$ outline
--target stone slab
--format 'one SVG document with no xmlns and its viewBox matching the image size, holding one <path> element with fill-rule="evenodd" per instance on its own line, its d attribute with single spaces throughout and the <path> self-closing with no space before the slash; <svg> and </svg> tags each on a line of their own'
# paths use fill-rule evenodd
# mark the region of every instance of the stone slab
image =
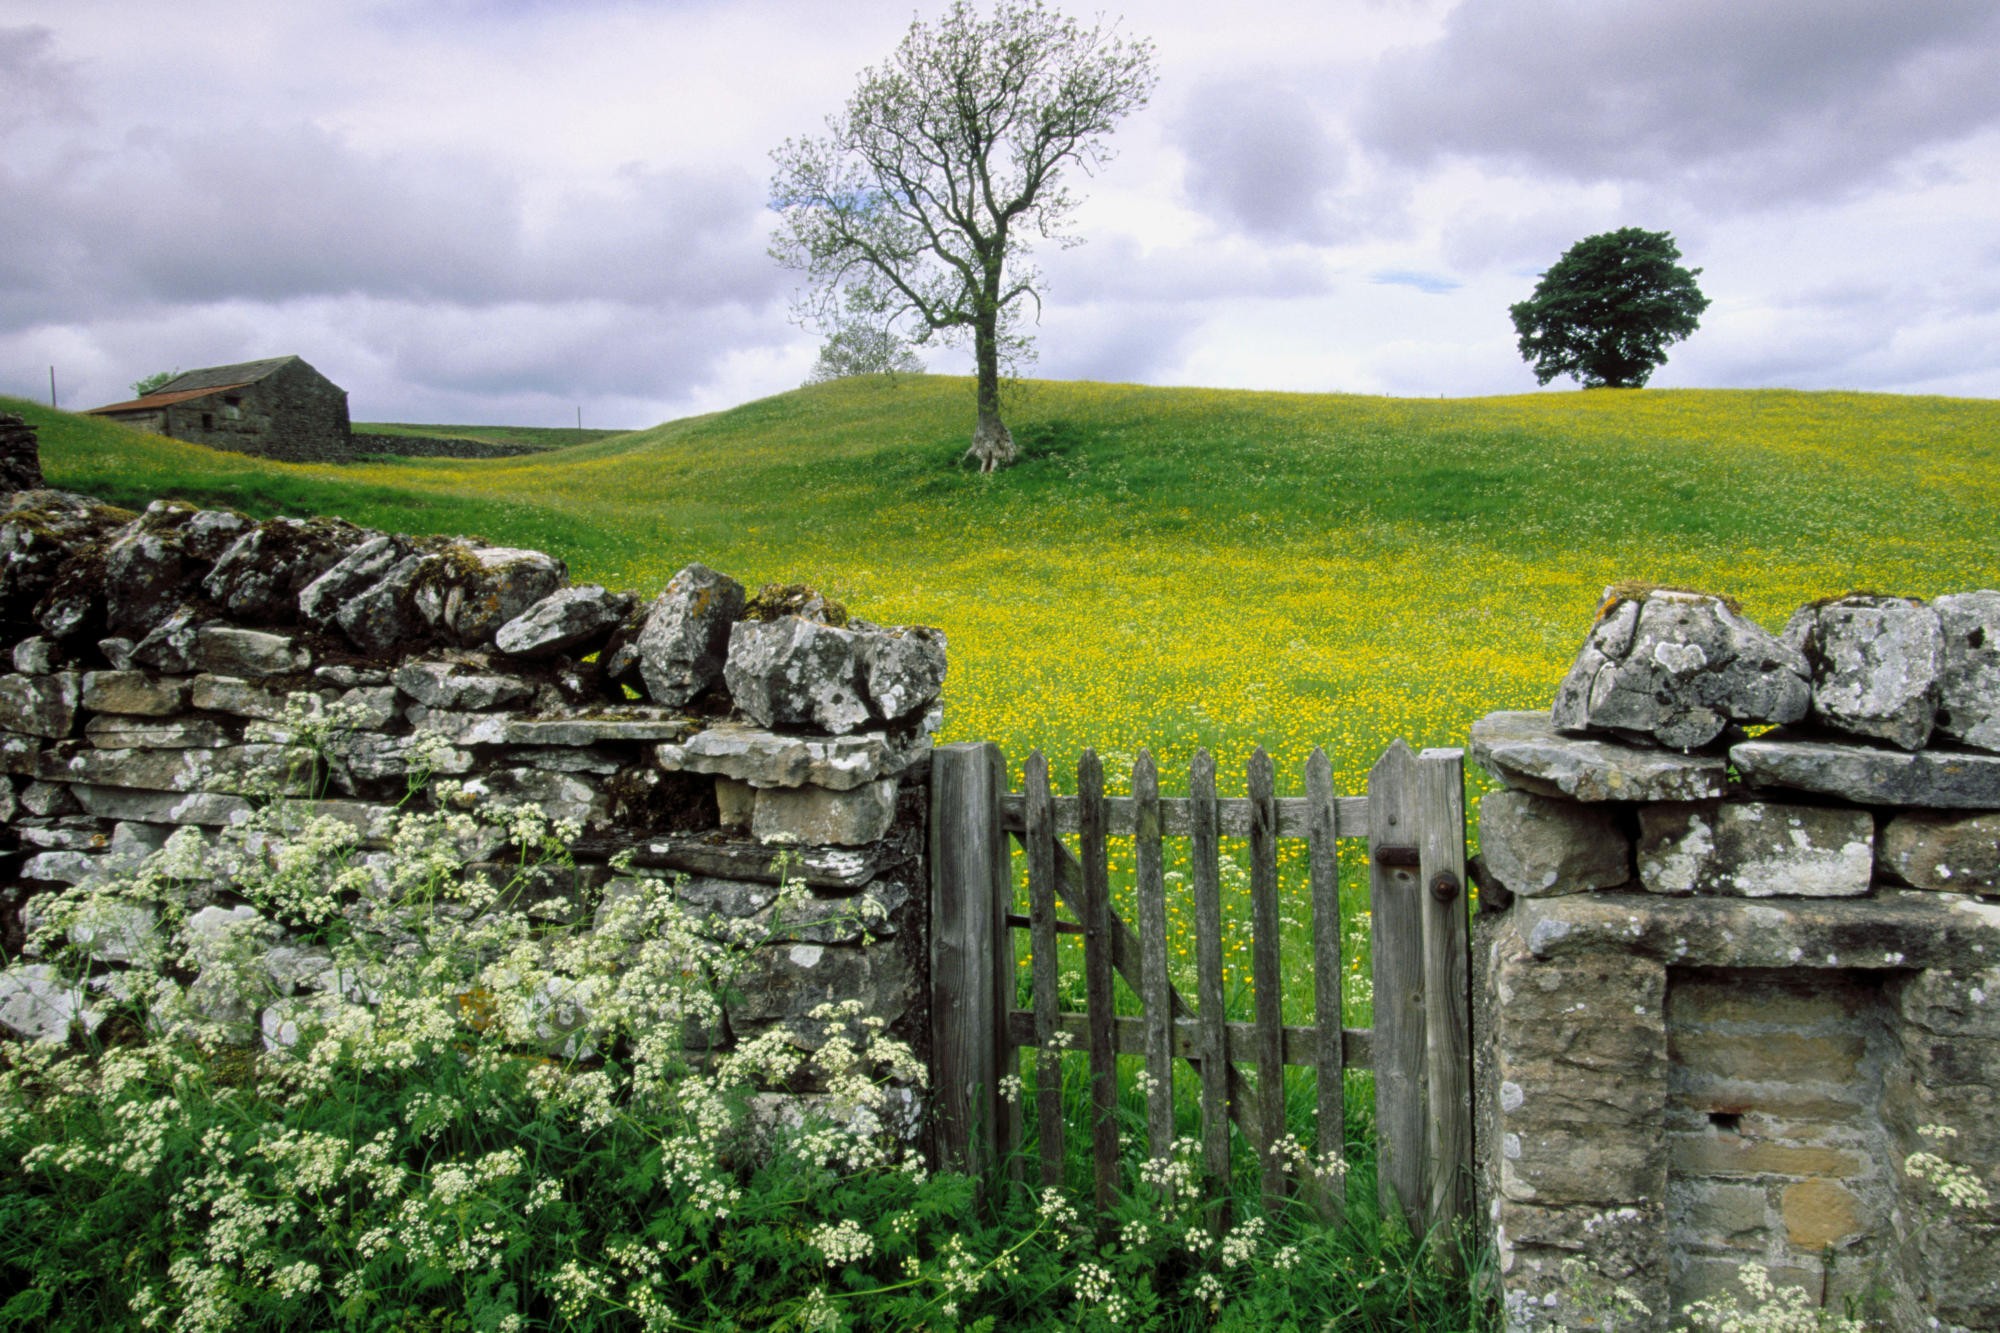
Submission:
<svg viewBox="0 0 2000 1333">
<path fill-rule="evenodd" d="M 173 715 L 186 708 L 189 698 L 189 682 L 183 678 L 163 677 L 140 671 L 104 671 L 85 673 L 82 678 L 82 704 L 92 712 L 154 717 Z"/>
<path fill-rule="evenodd" d="M 226 794 L 251 794 L 285 785 L 287 772 L 285 746 L 249 744 L 222 748 L 153 751 L 141 750 L 51 750 L 41 754 L 37 773 L 42 780 L 172 792 L 218 792 Z M 290 783 L 294 793 L 302 789 L 302 780 Z"/>
<path fill-rule="evenodd" d="M 759 841 L 797 844 L 858 846 L 873 843 L 884 835 L 894 819 L 898 781 L 889 777 L 839 792 L 813 786 L 793 788 L 766 788 L 758 791 L 750 831 Z"/>
<path fill-rule="evenodd" d="M 1480 850 L 1489 871 L 1512 893 L 1527 896 L 1581 892 L 1619 886 L 1631 878 L 1631 841 L 1609 810 L 1519 791 L 1503 791 L 1486 794 L 1479 805 Z"/>
<path fill-rule="evenodd" d="M 515 720 L 507 728 L 506 740 L 512 744 L 577 747 L 603 741 L 646 742 L 677 741 L 694 729 L 696 723 L 685 715 L 652 708 L 627 710 L 607 709 L 587 715 L 570 718 L 534 718 Z"/>
<path fill-rule="evenodd" d="M 102 818 L 177 825 L 223 826 L 247 821 L 255 810 L 251 802 L 239 796 L 210 792 L 174 793 L 74 783 L 70 790 L 86 813 Z"/>
<path fill-rule="evenodd" d="M 1651 892 L 1667 894 L 1714 894 L 1753 897 L 1856 897 L 1868 893 L 1873 872 L 1874 828 L 1872 815 L 1862 810 L 1758 802 L 1653 805 L 1640 810 L 1641 832 L 1636 860 L 1641 884 Z"/>
<path fill-rule="evenodd" d="M 1721 757 L 1646 750 L 1612 742 L 1576 738 L 1558 733 L 1547 713 L 1522 711 L 1493 713 L 1473 724 L 1470 736 L 1472 758 L 1506 786 L 1540 795 L 1584 802 L 1623 801 L 1693 801 L 1720 798 L 1728 788 L 1727 765 Z"/>
<path fill-rule="evenodd" d="M 2000 891 L 2000 813 L 1977 814 L 1955 818 L 1928 812 L 1911 812 L 1890 819 L 1878 844 L 1878 864 L 1902 883 L 1921 889 L 1992 894 Z"/>
<path fill-rule="evenodd" d="M 931 746 L 926 735 L 907 742 L 894 740 L 886 732 L 872 731 L 831 737 L 784 734 L 744 723 L 723 723 L 690 736 L 684 742 L 658 745 L 655 754 L 660 767 L 668 771 L 707 774 L 736 779 L 760 788 L 792 788 L 810 785 L 833 791 L 845 791 L 900 773 Z"/>
<path fill-rule="evenodd" d="M 1804 740 L 1759 739 L 1740 742 L 1729 749 L 1729 759 L 1747 784 L 1755 788 L 1797 790 L 1834 796 L 1862 805 L 1988 810 L 2000 810 L 2000 756 L 1958 751 L 1930 750 L 1914 753 L 1885 750 L 1866 745 Z"/>
</svg>

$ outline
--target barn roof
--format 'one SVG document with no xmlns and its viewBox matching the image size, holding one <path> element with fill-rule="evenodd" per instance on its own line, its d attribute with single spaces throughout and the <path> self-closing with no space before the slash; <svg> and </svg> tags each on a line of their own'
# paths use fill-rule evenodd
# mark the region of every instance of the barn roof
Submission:
<svg viewBox="0 0 2000 1333">
<path fill-rule="evenodd" d="M 209 396 L 227 389 L 245 387 L 247 381 L 202 388 L 183 389 L 178 391 L 156 391 L 133 400 L 87 409 L 84 414 L 108 414 L 144 411 Z"/>
<path fill-rule="evenodd" d="M 244 387 L 267 377 L 283 367 L 301 360 L 295 354 L 281 357 L 200 369 L 178 373 L 151 392 L 135 399 L 88 409 L 85 414 L 106 414 L 142 411 L 179 403 L 225 390 Z"/>
<path fill-rule="evenodd" d="M 286 365 L 299 359 L 294 355 L 189 371 L 178 374 L 157 388 L 155 393 L 174 393 L 195 390 L 216 390 L 248 384 L 264 378 Z"/>
</svg>

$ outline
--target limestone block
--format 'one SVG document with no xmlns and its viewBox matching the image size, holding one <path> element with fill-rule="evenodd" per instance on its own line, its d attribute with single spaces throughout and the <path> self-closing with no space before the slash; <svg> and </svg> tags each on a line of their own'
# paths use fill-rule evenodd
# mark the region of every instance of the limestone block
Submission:
<svg viewBox="0 0 2000 1333">
<path fill-rule="evenodd" d="M 83 673 L 81 699 L 84 707 L 92 712 L 151 717 L 170 716 L 185 710 L 190 696 L 190 682 L 183 678 L 161 677 L 142 671 L 116 670 Z"/>
<path fill-rule="evenodd" d="M 63 978 L 55 967 L 44 964 L 25 964 L 0 970 L 0 1026 L 22 1040 L 60 1044 L 68 1041 L 73 1024 L 79 1024 L 86 1033 L 95 1032 L 104 1015 L 89 1003 L 84 982 Z"/>
<path fill-rule="evenodd" d="M 203 672 L 221 676 L 256 678 L 293 674 L 306 670 L 311 664 L 311 654 L 290 636 L 214 624 L 196 631 L 194 657 L 197 668 Z"/>
<path fill-rule="evenodd" d="M 391 685 L 358 685 L 344 691 L 336 701 L 353 715 L 353 726 L 362 730 L 379 730 L 390 725 L 396 714 L 398 691 Z"/>
<path fill-rule="evenodd" d="M 1501 1149 L 1500 1191 L 1509 1199 L 1561 1204 L 1617 1204 L 1628 1200 L 1658 1198 L 1664 1194 L 1667 1176 L 1666 1149 L 1653 1136 L 1607 1135 L 1594 1129 L 1552 1125 L 1510 1135 Z"/>
<path fill-rule="evenodd" d="M 1470 735 L 1473 759 L 1506 786 L 1544 796 L 1584 802 L 1621 801 L 1688 801 L 1718 798 L 1728 790 L 1727 763 L 1718 756 L 1689 756 L 1561 735 L 1554 727 L 1548 714 L 1537 712 L 1497 712 L 1474 723 Z"/>
<path fill-rule="evenodd" d="M 1936 725 L 1938 732 L 1960 743 L 1989 751 L 2000 751 L 2000 591 L 1987 590 L 1938 597 L 1934 603 L 1944 641 L 1944 661 L 1940 684 Z"/>
<path fill-rule="evenodd" d="M 113 635 L 143 634 L 179 605 L 195 587 L 203 571 L 202 561 L 189 550 L 179 514 L 156 501 L 143 515 L 110 540 L 95 568 L 91 595 L 104 598 L 106 626 Z"/>
<path fill-rule="evenodd" d="M 698 563 L 679 570 L 647 610 L 643 626 L 633 646 L 646 693 L 654 703 L 682 707 L 721 681 L 733 627 L 745 604 L 743 585 Z"/>
<path fill-rule="evenodd" d="M 1907 750 L 1921 750 L 1933 729 L 1944 663 L 1944 642 L 1938 612 L 1914 599 L 1855 594 L 1798 609 L 1787 625 L 1784 639 L 1808 661 L 1812 683 L 1811 719 L 1843 734 L 1883 740 Z"/>
<path fill-rule="evenodd" d="M 714 937 L 742 941 L 765 940 L 844 945 L 861 944 L 865 938 L 888 939 L 896 935 L 902 911 L 912 898 L 908 886 L 897 880 L 875 880 L 857 894 L 838 895 L 814 894 L 780 913 L 776 912 L 777 886 L 763 882 L 730 880 L 711 876 L 690 876 L 676 883 L 675 897 L 695 914 L 712 920 Z"/>
<path fill-rule="evenodd" d="M 83 784 L 75 784 L 70 789 L 86 813 L 102 818 L 172 825 L 222 826 L 246 822 L 255 808 L 243 797 L 207 792 L 184 794 Z"/>
<path fill-rule="evenodd" d="M 59 645 L 53 640 L 43 636 L 31 636 L 22 640 L 14 646 L 11 656 L 15 672 L 27 675 L 44 675 L 53 670 L 61 658 Z"/>
<path fill-rule="evenodd" d="M 19 796 L 20 805 L 30 815 L 44 818 L 66 816 L 76 813 L 79 808 L 67 784 L 47 781 L 33 781 L 24 787 Z"/>
<path fill-rule="evenodd" d="M 4 776 L 0 776 L 0 827 L 10 825 L 14 820 L 18 807 L 17 800 L 12 779 Z"/>
<path fill-rule="evenodd" d="M 568 575 L 563 562 L 540 551 L 475 545 L 457 540 L 443 550 L 431 576 L 415 590 L 416 606 L 426 621 L 458 643 L 468 645 L 490 641 L 497 630 L 560 588 Z"/>
<path fill-rule="evenodd" d="M 1771 1222 L 1769 1194 L 1761 1185 L 1723 1182 L 1699 1179 L 1670 1181 L 1669 1206 L 1674 1216 L 1674 1231 L 1705 1246 L 1757 1253 L 1766 1249 Z"/>
<path fill-rule="evenodd" d="M 867 731 L 832 738 L 783 734 L 739 722 L 723 722 L 673 744 L 657 746 L 656 761 L 666 771 L 711 774 L 735 779 L 759 787 L 794 787 L 810 785 L 840 792 L 904 772 L 916 757 L 931 748 L 928 736 L 894 737 L 885 732 Z"/>
<path fill-rule="evenodd" d="M 1608 598 L 1585 644 L 1557 692 L 1551 714 L 1560 731 L 1610 733 L 1684 750 L 1706 745 L 1733 723 L 1788 723 L 1804 717 L 1808 703 L 1807 672 L 1800 654 L 1736 612 L 1719 597 L 1654 589 L 1638 596 Z"/>
<path fill-rule="evenodd" d="M 824 1041 L 823 1024 L 807 1017 L 817 1005 L 851 999 L 861 1001 L 863 1013 L 879 1016 L 894 1025 L 922 1001 L 919 973 L 900 943 L 858 947 L 795 942 L 755 948 L 735 976 L 724 1003 L 729 1026 L 740 1038 L 782 1023 L 794 1033 L 794 1040 L 812 1050 Z"/>
<path fill-rule="evenodd" d="M 40 489 L 0 496 L 0 620 L 20 623 L 29 620 L 37 603 L 48 593 L 58 573 L 73 552 L 103 539 L 135 517 L 132 513 L 84 496 L 58 490 Z"/>
<path fill-rule="evenodd" d="M 135 641 L 128 637 L 113 636 L 98 640 L 98 649 L 112 669 L 122 671 L 132 669 L 137 645 Z"/>
<path fill-rule="evenodd" d="M 328 629 L 337 624 L 341 609 L 361 593 L 378 582 L 411 551 L 405 539 L 378 533 L 356 533 L 362 539 L 299 591 L 297 610 L 306 624 Z"/>
<path fill-rule="evenodd" d="M 753 836 L 764 842 L 857 846 L 879 841 L 894 820 L 898 782 L 894 779 L 881 779 L 843 792 L 814 787 L 759 789 L 751 826 Z"/>
<path fill-rule="evenodd" d="M 650 706 L 630 705 L 601 708 L 581 716 L 516 719 L 509 726 L 507 739 L 513 744 L 534 746 L 575 747 L 604 742 L 676 740 L 692 729 L 695 722 L 676 710 Z"/>
<path fill-rule="evenodd" d="M 1927 812 L 1913 812 L 1895 816 L 1888 821 L 1878 848 L 1878 865 L 1902 883 L 1921 889 L 1989 894 L 2000 893 L 2000 812 L 1957 817 Z"/>
<path fill-rule="evenodd" d="M 443 737 L 455 746 L 498 745 L 507 743 L 511 715 L 505 712 L 459 712 L 414 705 L 409 708 L 407 715 L 414 729 L 434 733 Z"/>
<path fill-rule="evenodd" d="M 0 774 L 31 776 L 38 771 L 42 746 L 38 741 L 24 735 L 0 731 Z"/>
<path fill-rule="evenodd" d="M 240 948 L 251 948 L 262 954 L 270 944 L 282 937 L 282 931 L 248 905 L 225 907 L 211 904 L 191 914 L 180 927 L 180 941 L 189 959 L 198 967 L 206 968 L 226 958 Z"/>
<path fill-rule="evenodd" d="M 938 698 L 947 670 L 946 638 L 941 631 L 924 626 L 880 627 L 855 622 L 853 627 L 861 631 L 859 654 L 862 680 L 868 700 L 879 717 L 893 722 L 919 715 Z"/>
<path fill-rule="evenodd" d="M 424 639 L 431 628 L 418 604 L 418 594 L 443 566 L 444 558 L 433 552 L 412 551 L 395 562 L 376 581 L 342 602 L 334 612 L 334 620 L 353 642 L 366 651 L 380 656 Z M 332 576 L 332 570 L 312 587 Z"/>
<path fill-rule="evenodd" d="M 495 646 L 509 655 L 536 658 L 576 651 L 589 651 L 634 611 L 636 600 L 630 593 L 612 592 L 597 584 L 557 589 L 499 627 L 494 636 Z"/>
<path fill-rule="evenodd" d="M 1728 756 L 1747 784 L 1759 788 L 1785 788 L 1835 796 L 1858 804 L 1984 810 L 2000 810 L 2000 755 L 1938 750 L 1905 753 L 1857 744 L 1757 739 L 1734 744 Z"/>
<path fill-rule="evenodd" d="M 726 830 L 747 831 L 752 826 L 758 790 L 748 783 L 727 777 L 717 777 L 715 786 L 720 827 Z"/>
<path fill-rule="evenodd" d="M 1958 972 L 1942 969 L 1922 969 L 1896 991 L 1897 1012 L 1904 1022 L 1938 1035 L 2000 1038 L 2000 967 Z"/>
<path fill-rule="evenodd" d="M 264 1050 L 273 1052 L 294 1047 L 305 1034 L 332 1021 L 342 1006 L 341 997 L 321 992 L 299 995 L 284 995 L 264 1008 L 258 1015 L 258 1034 Z"/>
<path fill-rule="evenodd" d="M 124 900 L 101 895 L 95 896 L 80 909 L 69 930 L 70 943 L 86 950 L 90 957 L 99 962 L 130 964 L 150 960 L 159 953 L 161 945 L 157 932 L 159 921 L 159 910 L 150 904 Z"/>
<path fill-rule="evenodd" d="M 0 730 L 52 739 L 68 737 L 74 731 L 80 699 L 80 678 L 77 672 L 55 672 L 46 675 L 32 676 L 16 673 L 0 676 Z"/>
<path fill-rule="evenodd" d="M 300 991 L 326 991 L 334 988 L 337 980 L 333 957 L 328 950 L 320 946 L 283 944 L 272 947 L 262 956 L 262 966 L 280 995 L 290 996 Z"/>
<path fill-rule="evenodd" d="M 247 744 L 213 749 L 169 750 L 80 750 L 73 754 L 43 753 L 38 769 L 43 780 L 170 792 L 212 792 L 233 795 L 256 794 L 275 786 L 302 793 L 302 775 L 291 775 L 283 746 L 264 744 Z"/>
<path fill-rule="evenodd" d="M 532 687 L 517 678 L 477 670 L 454 663 L 439 661 L 411 661 L 395 669 L 392 679 L 399 690 L 428 707 L 472 711 L 490 710 L 532 697 Z"/>
<path fill-rule="evenodd" d="M 350 664 L 330 664 L 314 668 L 313 676 L 324 685 L 343 690 L 388 685 L 391 673 L 381 668 L 357 667 Z"/>
<path fill-rule="evenodd" d="M 365 538 L 361 530 L 342 520 L 331 518 L 304 520 L 280 517 L 261 523 L 241 535 L 219 556 L 201 584 L 205 595 L 229 614 L 252 623 L 290 623 L 299 616 L 299 595 Z"/>
<path fill-rule="evenodd" d="M 764 727 L 811 727 L 837 736 L 860 729 L 869 722 L 869 712 L 861 697 L 857 637 L 853 632 L 792 615 L 768 621 L 741 621 L 731 630 L 725 676 L 732 697 L 745 714 Z"/>
<path fill-rule="evenodd" d="M 330 747 L 338 773 L 350 780 L 374 780 L 405 777 L 421 768 L 434 774 L 456 775 L 470 772 L 475 760 L 470 751 L 453 747 L 433 752 L 427 749 L 427 743 L 415 736 L 386 736 L 367 733 L 357 733 L 343 738 Z"/>
<path fill-rule="evenodd" d="M 193 678 L 190 694 L 193 705 L 197 709 L 274 722 L 285 715 L 290 692 L 271 688 L 234 677 L 203 675 Z"/>
<path fill-rule="evenodd" d="M 196 668 L 195 650 L 201 621 L 193 607 L 183 606 L 174 611 L 138 640 L 132 650 L 129 664 L 149 668 L 171 675 L 191 674 Z"/>
<path fill-rule="evenodd" d="M 1857 1237 L 1863 1230 L 1860 1200 L 1848 1188 L 1834 1181 L 1814 1179 L 1792 1183 L 1782 1191 L 1782 1213 L 1789 1240 L 1794 1247 L 1807 1251 L 1820 1251 Z"/>
<path fill-rule="evenodd" d="M 1624 884 L 1631 876 L 1631 840 L 1608 811 L 1513 790 L 1487 794 L 1480 803 L 1480 848 L 1488 870 L 1511 892 L 1525 896 L 1582 892 Z"/>
<path fill-rule="evenodd" d="M 464 796 L 502 808 L 529 806 L 540 810 L 552 821 L 570 820 L 580 824 L 604 821 L 606 810 L 603 799 L 593 786 L 565 774 L 523 768 L 493 770 L 464 782 L 462 789 Z"/>
<path fill-rule="evenodd" d="M 1640 883 L 1650 892 L 1672 894 L 1696 893 L 1753 897 L 1847 897 L 1867 894 L 1873 867 L 1873 818 L 1865 811 L 1750 802 L 1660 805 L 1643 807 L 1637 859 Z"/>
<path fill-rule="evenodd" d="M 102 749 L 173 749 L 214 748 L 228 744 L 232 740 L 219 724 L 205 718 L 151 718 L 114 714 L 105 714 L 93 718 L 85 727 L 85 736 L 92 745 Z"/>
</svg>

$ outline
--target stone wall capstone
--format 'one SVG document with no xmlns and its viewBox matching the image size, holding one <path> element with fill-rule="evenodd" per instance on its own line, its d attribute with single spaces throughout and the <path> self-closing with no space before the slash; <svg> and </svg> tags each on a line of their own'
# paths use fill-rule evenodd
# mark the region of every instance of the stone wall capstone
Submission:
<svg viewBox="0 0 2000 1333">
<path fill-rule="evenodd" d="M 1906 1165 L 1913 1154 L 1934 1151 L 2000 1188 L 2000 734 L 1987 729 L 2000 704 L 1992 653 L 2000 594 L 1976 591 L 1934 602 L 1856 594 L 1801 608 L 1781 638 L 1747 622 L 1722 598 L 1664 590 L 1612 591 L 1549 713 L 1494 713 L 1472 728 L 1472 754 L 1503 787 L 1480 806 L 1482 903 L 1474 944 L 1481 1176 L 1511 1328 L 1669 1328 L 1697 1301 L 1737 1294 L 1745 1262 L 1835 1313 L 1857 1307 L 1870 1328 L 2000 1329 L 2000 1208 L 1952 1206 Z"/>
<path fill-rule="evenodd" d="M 808 1013 L 824 1002 L 854 1000 L 925 1054 L 928 886 L 924 831 L 930 739 L 939 725 L 945 642 L 935 630 L 841 622 L 817 596 L 759 622 L 802 640 L 837 634 L 849 652 L 783 664 L 785 687 L 848 701 L 838 718 L 793 710 L 780 717 L 748 711 L 736 691 L 767 697 L 775 688 L 769 659 L 739 664 L 730 656 L 746 590 L 727 577 L 690 564 L 657 600 L 570 581 L 560 559 L 465 538 L 409 538 L 323 518 L 265 520 L 163 500 L 136 514 L 78 494 L 31 488 L 0 496 L 0 1025 L 21 1037 L 62 1041 L 107 1022 L 113 1001 L 80 1003 L 27 948 L 37 897 L 130 868 L 184 827 L 215 833 L 247 818 L 280 770 L 287 704 L 339 705 L 357 724 L 328 742 L 323 787 L 291 794 L 363 831 L 365 851 L 419 766 L 457 781 L 461 795 L 577 822 L 576 865 L 555 888 L 586 906 L 617 886 L 613 858 L 674 876 L 689 908 L 734 920 L 766 913 L 783 875 L 803 878 L 809 898 L 786 940 L 757 950 L 725 999 L 725 1043 L 783 1025 L 807 1047 L 825 1038 Z M 94 994 L 115 995 L 125 946 L 96 941 Z M 276 997 L 243 997 L 250 1032 Z M 204 912 L 255 914 L 226 894 Z M 916 667 L 900 667 L 906 642 L 921 644 Z M 272 929 L 273 957 L 296 945 Z"/>
</svg>

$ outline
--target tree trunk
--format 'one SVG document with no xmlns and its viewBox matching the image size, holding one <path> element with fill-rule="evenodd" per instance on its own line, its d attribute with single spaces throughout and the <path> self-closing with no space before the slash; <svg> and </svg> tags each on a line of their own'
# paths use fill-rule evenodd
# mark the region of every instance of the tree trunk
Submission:
<svg viewBox="0 0 2000 1333">
<path fill-rule="evenodd" d="M 970 448 L 965 456 L 978 461 L 983 474 L 1016 462 L 1018 452 L 1010 432 L 1000 419 L 999 410 L 997 331 L 997 313 L 985 313 L 975 323 L 975 356 L 977 372 L 977 419 Z"/>
</svg>

